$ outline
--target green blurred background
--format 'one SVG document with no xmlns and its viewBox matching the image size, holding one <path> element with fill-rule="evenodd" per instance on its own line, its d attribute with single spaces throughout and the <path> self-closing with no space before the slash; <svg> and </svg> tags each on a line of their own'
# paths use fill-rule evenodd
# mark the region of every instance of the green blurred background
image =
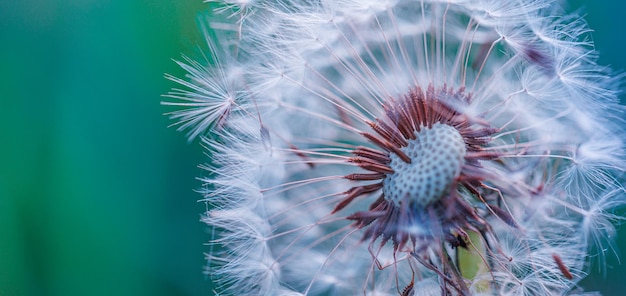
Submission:
<svg viewBox="0 0 626 296">
<path fill-rule="evenodd" d="M 163 78 L 163 74 L 184 75 L 171 59 L 183 53 L 194 55 L 202 38 L 197 27 L 198 14 L 208 11 L 208 5 L 199 0 L 166 1 L 162 0 L 39 0 L 1 0 L 0 8 L 0 295 L 213 295 L 211 283 L 203 273 L 207 230 L 199 221 L 203 206 L 193 189 L 201 185 L 195 178 L 203 174 L 197 165 L 207 160 L 197 143 L 188 144 L 183 135 L 168 127 L 171 122 L 162 115 L 168 108 L 160 105 L 161 95 L 175 85 Z M 626 5 L 618 1 L 572 1 L 568 10 L 584 7 L 603 64 L 610 64 L 617 69 L 626 69 L 625 47 Z M 597 273 L 584 282 L 585 287 L 601 291 L 607 295 L 620 295 L 626 282 L 626 264 L 619 265 L 614 255 L 609 263 L 607 277 Z M 618 244 L 626 258 L 626 227 L 621 227 Z"/>
</svg>

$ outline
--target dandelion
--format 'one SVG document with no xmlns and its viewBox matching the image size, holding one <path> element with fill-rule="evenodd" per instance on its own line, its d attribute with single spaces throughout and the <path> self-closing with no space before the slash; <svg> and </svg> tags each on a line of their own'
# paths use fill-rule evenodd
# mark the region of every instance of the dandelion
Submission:
<svg viewBox="0 0 626 296">
<path fill-rule="evenodd" d="M 174 101 L 167 104 L 183 107 L 170 114 L 191 137 L 201 136 L 210 156 L 202 192 L 208 209 L 203 219 L 212 229 L 209 271 L 222 295 L 555 295 L 582 293 L 578 283 L 590 269 L 594 257 L 599 265 L 610 250 L 615 221 L 623 219 L 613 211 L 626 203 L 620 178 L 625 169 L 623 108 L 616 99 L 619 77 L 595 63 L 596 56 L 583 19 L 566 15 L 551 1 L 526 0 L 510 1 L 407 0 L 261 1 L 227 1 L 218 7 L 207 26 L 208 53 L 203 64 L 186 58 L 180 64 L 188 73 L 188 80 L 169 77 L 184 87 L 169 94 Z"/>
</svg>

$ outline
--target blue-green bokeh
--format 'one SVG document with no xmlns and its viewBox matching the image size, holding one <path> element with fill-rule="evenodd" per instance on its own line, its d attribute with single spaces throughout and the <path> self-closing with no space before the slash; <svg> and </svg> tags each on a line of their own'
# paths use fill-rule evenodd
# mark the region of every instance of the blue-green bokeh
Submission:
<svg viewBox="0 0 626 296">
<path fill-rule="evenodd" d="M 210 281 L 203 275 L 206 228 L 198 221 L 204 206 L 196 201 L 201 197 L 192 191 L 201 185 L 195 178 L 203 173 L 196 166 L 206 160 L 197 143 L 188 144 L 183 135 L 166 126 L 172 124 L 162 114 L 169 109 L 160 105 L 161 95 L 174 85 L 163 78 L 164 73 L 182 76 L 182 71 L 171 61 L 182 53 L 194 55 L 197 43 L 202 40 L 197 28 L 197 16 L 209 8 L 199 0 L 137 0 L 133 1 L 95 0 L 27 0 L 23 1 L 0 1 L 0 182 L 0 295 L 51 295 L 55 296 L 92 295 L 213 295 Z M 568 9 L 584 8 L 603 64 L 609 64 L 616 69 L 626 69 L 625 47 L 626 5 L 618 1 L 572 1 Z M 606 295 L 621 295 L 626 278 L 626 264 L 620 265 L 613 255 L 608 264 L 607 277 L 596 273 L 584 282 L 585 287 L 601 291 Z M 622 257 L 626 257 L 626 227 L 621 227 L 618 239 Z"/>
</svg>

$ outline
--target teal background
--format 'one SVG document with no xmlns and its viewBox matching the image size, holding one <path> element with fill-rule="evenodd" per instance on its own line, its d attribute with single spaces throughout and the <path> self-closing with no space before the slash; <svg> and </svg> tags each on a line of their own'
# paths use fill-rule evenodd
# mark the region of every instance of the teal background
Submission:
<svg viewBox="0 0 626 296">
<path fill-rule="evenodd" d="M 0 6 L 0 295 L 64 295 L 214 295 L 210 281 L 203 275 L 205 243 L 208 237 L 207 229 L 198 221 L 205 205 L 196 201 L 201 197 L 192 190 L 201 185 L 195 178 L 203 174 L 197 165 L 207 160 L 197 143 L 188 144 L 183 135 L 166 126 L 172 123 L 161 114 L 171 109 L 160 105 L 161 96 L 175 85 L 162 77 L 164 73 L 182 76 L 182 71 L 171 61 L 182 53 L 194 55 L 202 39 L 197 28 L 197 16 L 209 7 L 200 0 L 165 1 L 161 0 L 108 1 L 104 0 L 29 0 L 21 1 L 3 0 Z M 573 1 L 570 10 L 584 6 L 602 62 L 618 69 L 626 69 L 625 47 L 626 5 L 618 1 Z M 585 280 L 584 286 L 611 295 L 621 295 L 626 278 L 626 263 L 619 265 L 614 255 L 609 261 L 607 277 L 597 273 Z M 626 227 L 621 227 L 618 239 L 622 257 L 626 258 Z"/>
</svg>

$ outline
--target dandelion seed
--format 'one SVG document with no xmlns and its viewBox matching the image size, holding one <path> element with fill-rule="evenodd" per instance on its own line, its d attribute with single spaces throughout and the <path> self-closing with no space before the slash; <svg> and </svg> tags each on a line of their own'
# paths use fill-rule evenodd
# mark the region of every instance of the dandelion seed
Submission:
<svg viewBox="0 0 626 296">
<path fill-rule="evenodd" d="M 563 12 L 551 1 L 526 0 L 520 1 L 367 0 L 311 1 L 282 0 L 276 1 L 229 1 L 215 11 L 225 17 L 208 25 L 215 30 L 221 45 L 210 43 L 207 66 L 186 58 L 182 65 L 192 81 L 170 78 L 187 89 L 171 91 L 169 104 L 182 107 L 170 114 L 191 137 L 202 136 L 211 158 L 203 192 L 208 209 L 204 220 L 215 232 L 208 257 L 210 273 L 222 295 L 561 295 L 577 290 L 589 267 L 588 256 L 604 257 L 619 216 L 612 211 L 626 203 L 621 177 L 626 167 L 624 160 L 623 106 L 616 104 L 617 78 L 597 64 L 584 22 L 574 16 L 556 17 Z"/>
</svg>

